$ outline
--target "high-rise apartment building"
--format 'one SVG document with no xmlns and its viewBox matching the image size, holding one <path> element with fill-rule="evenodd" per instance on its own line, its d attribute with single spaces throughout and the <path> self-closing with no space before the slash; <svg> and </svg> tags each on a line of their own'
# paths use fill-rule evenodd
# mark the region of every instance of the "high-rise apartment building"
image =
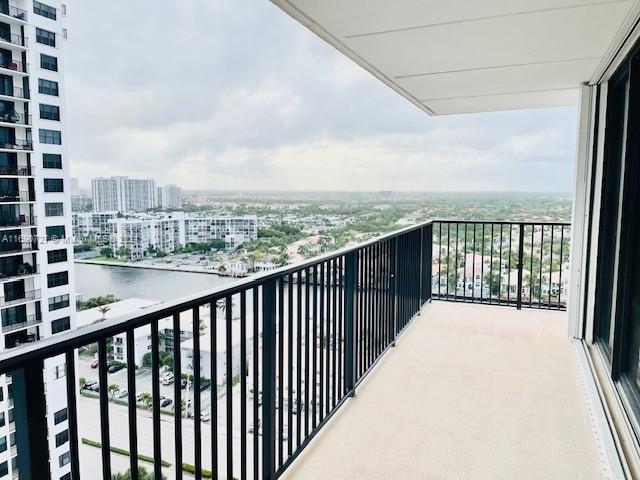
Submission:
<svg viewBox="0 0 640 480">
<path fill-rule="evenodd" d="M 150 179 L 132 179 L 122 176 L 102 178 L 92 179 L 93 211 L 141 212 L 157 206 L 157 194 L 154 180 Z"/>
<path fill-rule="evenodd" d="M 67 36 L 66 21 L 66 6 L 57 1 L 1 0 L 0 5 L 0 306 L 1 321 L 0 349 L 8 349 L 75 327 L 75 317 L 72 244 L 68 240 L 72 232 L 68 157 L 65 153 L 64 116 L 64 45 Z M 46 403 L 53 478 L 66 478 L 69 473 L 69 451 L 64 358 L 57 357 L 46 361 L 44 367 L 47 397 Z M 11 377 L 1 376 L 0 381 L 0 478 L 18 478 L 12 421 L 12 401 L 13 391 Z"/>
<path fill-rule="evenodd" d="M 179 186 L 171 184 L 162 187 L 158 187 L 157 192 L 157 204 L 160 208 L 165 209 L 178 209 L 182 208 L 182 190 Z"/>
</svg>

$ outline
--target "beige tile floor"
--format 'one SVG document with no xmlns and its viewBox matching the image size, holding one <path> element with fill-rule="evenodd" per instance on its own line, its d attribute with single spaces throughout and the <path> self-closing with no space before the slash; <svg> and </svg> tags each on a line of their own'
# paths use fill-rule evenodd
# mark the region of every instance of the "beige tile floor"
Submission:
<svg viewBox="0 0 640 480">
<path fill-rule="evenodd" d="M 572 345 L 566 335 L 566 317 L 565 313 L 439 302 L 428 305 L 359 388 L 355 398 L 348 401 L 281 478 L 310 480 L 365 479 L 593 479 L 602 477 L 595 442 L 589 424 Z"/>
</svg>

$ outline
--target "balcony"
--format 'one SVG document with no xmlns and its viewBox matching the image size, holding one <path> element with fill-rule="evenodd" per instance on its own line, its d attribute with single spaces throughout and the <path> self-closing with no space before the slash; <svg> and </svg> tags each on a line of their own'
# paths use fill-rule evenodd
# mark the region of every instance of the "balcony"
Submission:
<svg viewBox="0 0 640 480">
<path fill-rule="evenodd" d="M 27 165 L 14 165 L 8 166 L 4 165 L 0 167 L 0 176 L 33 176 L 33 172 L 31 167 Z"/>
<path fill-rule="evenodd" d="M 13 111 L 14 112 L 0 112 L 0 124 L 8 124 L 11 126 L 31 126 L 31 115 L 27 115 Z"/>
<path fill-rule="evenodd" d="M 13 319 L 9 321 L 2 318 L 2 332 L 5 333 L 13 332 L 31 327 L 38 325 L 43 322 L 40 315 L 33 314 L 29 314 L 19 319 Z"/>
<path fill-rule="evenodd" d="M 0 244 L 5 249 L 0 249 L 0 257 L 4 257 L 8 256 L 17 255 L 36 252 L 38 249 L 38 243 L 36 238 L 31 241 L 17 242 L 12 242 L 5 246 L 4 244 Z"/>
<path fill-rule="evenodd" d="M 11 44 L 11 46 L 20 47 L 19 50 L 25 50 L 28 46 L 28 38 L 18 34 L 12 33 L 0 33 L 0 42 L 5 42 L 3 43 Z"/>
<path fill-rule="evenodd" d="M 5 97 L 10 100 L 29 100 L 29 95 L 25 93 L 24 89 L 20 87 L 6 87 L 6 86 L 0 89 L 0 97 Z M 4 67 L 7 68 L 9 67 Z"/>
<path fill-rule="evenodd" d="M 17 268 L 9 269 L 2 265 L 2 270 L 0 273 L 0 282 L 14 281 L 18 279 L 38 273 L 39 269 L 39 264 L 34 267 L 31 263 L 25 262 L 17 266 Z M 0 297 L 0 304 L 2 301 L 2 297 Z"/>
<path fill-rule="evenodd" d="M 21 139 L 13 139 L 15 140 L 0 141 L 0 150 L 21 151 L 29 151 L 33 150 L 33 144 L 31 140 Z"/>
<path fill-rule="evenodd" d="M 4 8 L 0 9 L 0 14 L 5 15 L 2 17 L 11 23 L 22 25 L 27 22 L 28 18 L 28 12 L 25 10 L 17 7 L 13 5 L 8 5 L 8 8 Z"/>
<path fill-rule="evenodd" d="M 589 409 L 580 385 L 581 372 L 573 357 L 573 345 L 566 337 L 566 292 L 552 293 L 555 275 L 568 259 L 569 224 L 437 221 L 421 224 L 299 264 L 266 273 L 229 286 L 59 334 L 20 349 L 0 354 L 0 374 L 13 371 L 13 393 L 26 401 L 16 402 L 15 415 L 26 421 L 32 440 L 47 450 L 46 417 L 38 411 L 43 392 L 42 361 L 65 354 L 72 466 L 75 477 L 96 478 L 96 468 L 102 468 L 102 477 L 137 466 L 137 454 L 151 457 L 155 471 L 172 478 L 180 472 L 214 470 L 219 478 L 419 478 L 426 470 L 438 478 L 522 478 L 533 472 L 544 478 L 598 478 L 602 468 L 598 445 L 590 429 Z M 160 384 L 161 324 L 171 323 L 175 348 L 173 371 L 175 378 L 201 371 L 184 390 L 177 380 L 170 388 Z M 127 369 L 118 378 L 126 395 L 115 403 L 107 392 L 116 375 L 108 371 L 108 338 L 124 333 Z M 142 349 L 151 352 L 151 367 L 143 372 L 135 368 L 135 347 L 142 337 L 150 343 Z M 49 478 L 46 459 L 23 456 L 22 461 L 36 478 Z M 97 393 L 76 395 L 78 376 L 95 375 Z M 96 370 L 83 357 L 76 361 L 77 351 L 97 344 Z M 167 394 L 174 405 L 185 405 L 183 415 L 171 415 L 171 407 L 159 406 Z M 474 278 L 475 265 L 483 270 L 474 288 L 465 288 L 466 277 Z M 191 329 L 193 337 L 188 346 L 181 343 L 180 332 Z M 136 395 L 148 391 L 150 402 L 142 406 Z M 27 440 L 17 431 L 18 453 L 30 450 L 19 446 Z M 110 453 L 113 446 L 129 451 L 128 457 Z M 216 395 L 209 388 L 212 377 Z M 78 441 L 87 437 L 93 444 Z"/>
<path fill-rule="evenodd" d="M 25 291 L 23 295 L 19 298 L 15 298 L 7 299 L 7 297 L 0 297 L 0 307 L 7 307 L 19 304 L 33 301 L 41 299 L 41 293 L 39 289 L 34 290 Z M 6 331 L 11 331 L 22 327 L 15 327 L 15 325 L 10 325 Z M 34 324 L 29 322 L 28 318 L 25 326 L 30 326 Z M 5 331 L 5 328 L 3 324 L 3 331 Z"/>
<path fill-rule="evenodd" d="M 23 191 L 0 191 L 0 203 L 13 203 L 30 202 L 34 202 L 35 198 L 34 193 L 27 190 Z"/>
<path fill-rule="evenodd" d="M 27 74 L 28 72 L 28 65 L 22 61 L 11 58 L 12 59 L 0 59 L 0 68 L 10 70 L 14 72 L 22 73 Z M 22 96 L 19 98 L 23 98 Z M 18 95 L 13 95 L 16 96 Z"/>
</svg>

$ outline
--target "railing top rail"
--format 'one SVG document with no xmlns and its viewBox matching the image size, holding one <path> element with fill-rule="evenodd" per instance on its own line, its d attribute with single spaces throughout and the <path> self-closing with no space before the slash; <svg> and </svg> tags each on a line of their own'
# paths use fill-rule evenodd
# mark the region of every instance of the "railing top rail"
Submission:
<svg viewBox="0 0 640 480">
<path fill-rule="evenodd" d="M 163 302 L 145 309 L 95 323 L 45 338 L 33 343 L 0 352 L 0 374 L 9 372 L 32 360 L 48 358 L 120 333 L 149 324 L 156 320 L 169 317 L 241 292 L 248 290 L 319 264 L 419 229 L 432 224 L 431 220 L 388 233 L 351 247 L 346 247 L 293 265 L 289 265 L 242 280 L 167 302 Z"/>
<path fill-rule="evenodd" d="M 533 221 L 503 221 L 481 220 L 448 219 L 435 219 L 431 221 L 434 223 L 465 224 L 483 224 L 506 225 L 521 225 L 529 226 L 533 225 L 535 226 L 539 225 L 550 226 L 571 226 L 571 222 L 555 222 L 539 221 L 541 222 Z"/>
</svg>

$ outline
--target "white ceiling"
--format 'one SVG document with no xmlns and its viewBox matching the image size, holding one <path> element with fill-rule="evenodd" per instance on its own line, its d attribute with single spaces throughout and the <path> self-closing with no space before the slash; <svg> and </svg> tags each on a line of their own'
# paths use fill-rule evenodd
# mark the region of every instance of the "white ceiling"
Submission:
<svg viewBox="0 0 640 480">
<path fill-rule="evenodd" d="M 636 10 L 633 0 L 271 0 L 278 6 L 421 108 L 432 114 L 446 114 L 578 104 L 578 86 L 590 81 L 630 24 L 630 13 Z"/>
</svg>

